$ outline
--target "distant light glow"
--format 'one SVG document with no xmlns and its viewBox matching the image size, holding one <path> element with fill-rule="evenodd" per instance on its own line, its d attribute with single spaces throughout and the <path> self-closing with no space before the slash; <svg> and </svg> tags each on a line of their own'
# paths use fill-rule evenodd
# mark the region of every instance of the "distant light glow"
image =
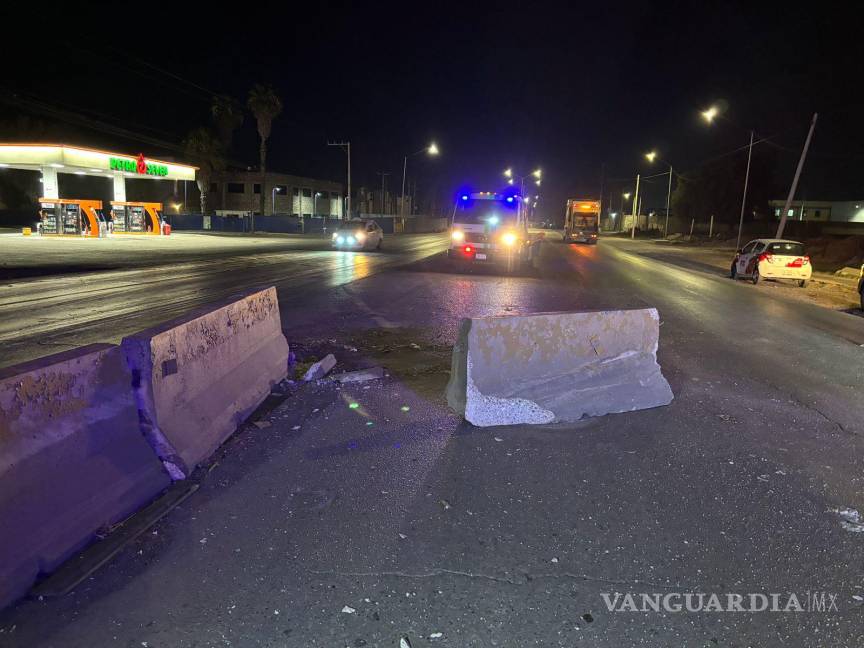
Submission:
<svg viewBox="0 0 864 648">
<path fill-rule="evenodd" d="M 427 153 L 434 156 L 439 154 L 439 150 L 437 146 L 434 142 L 432 142 L 427 149 Z"/>
<path fill-rule="evenodd" d="M 497 225 L 499 222 L 499 217 L 495 215 L 488 217 L 487 222 L 491 225 Z"/>
<path fill-rule="evenodd" d="M 511 203 L 513 203 L 514 199 L 514 197 L 513 196 L 509 196 L 506 198 L 506 202 Z"/>
<path fill-rule="evenodd" d="M 506 232 L 502 237 L 502 241 L 505 245 L 509 246 L 513 246 L 516 242 L 517 238 L 515 234 L 511 232 Z"/>
<path fill-rule="evenodd" d="M 655 158 L 656 159 L 657 155 L 656 151 L 652 151 L 650 152 L 645 154 L 645 158 L 650 162 L 654 162 Z"/>
<path fill-rule="evenodd" d="M 452 240 L 456 241 L 460 241 L 464 240 L 464 232 L 460 230 L 453 230 L 451 234 L 451 236 Z"/>
<path fill-rule="evenodd" d="M 357 402 L 353 402 L 349 404 L 349 408 L 352 409 L 357 409 L 359 408 L 359 404 Z"/>
<path fill-rule="evenodd" d="M 710 106 L 709 108 L 701 112 L 701 115 L 706 122 L 710 124 L 716 118 L 719 113 L 718 109 L 714 106 Z"/>
<path fill-rule="evenodd" d="M 468 201 L 470 197 L 468 194 L 462 194 L 461 196 L 461 200 L 466 201 Z"/>
</svg>

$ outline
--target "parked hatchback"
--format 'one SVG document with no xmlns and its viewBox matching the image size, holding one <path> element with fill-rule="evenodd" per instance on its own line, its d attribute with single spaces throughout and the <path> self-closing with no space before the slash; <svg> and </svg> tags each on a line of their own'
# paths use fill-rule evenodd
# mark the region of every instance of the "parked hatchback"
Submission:
<svg viewBox="0 0 864 648">
<path fill-rule="evenodd" d="M 796 281 L 800 287 L 805 287 L 813 274 L 810 259 L 805 253 L 803 243 L 781 239 L 757 239 L 750 242 L 738 251 L 731 266 L 730 275 L 733 279 L 740 277 L 750 279 L 755 285 L 762 279 L 783 279 Z"/>
</svg>

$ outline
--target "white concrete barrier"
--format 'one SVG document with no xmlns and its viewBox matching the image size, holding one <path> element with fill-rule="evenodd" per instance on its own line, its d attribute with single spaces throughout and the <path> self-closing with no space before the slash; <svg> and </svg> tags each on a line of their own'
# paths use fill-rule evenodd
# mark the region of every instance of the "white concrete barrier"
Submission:
<svg viewBox="0 0 864 648">
<path fill-rule="evenodd" d="M 450 381 L 447 388 L 448 404 L 474 425 L 483 426 L 529 423 L 534 424 L 577 420 L 583 417 L 648 408 L 668 404 L 674 397 L 656 361 L 659 333 L 659 317 L 656 309 L 559 313 L 467 319 L 463 321 L 453 355 Z"/>
<path fill-rule="evenodd" d="M 288 345 L 282 332 L 276 289 L 271 287 L 155 327 L 123 339 L 122 345 L 133 376 L 133 383 L 144 433 L 174 479 L 187 477 L 197 464 L 206 459 L 269 394 L 272 386 L 287 375 Z"/>
<path fill-rule="evenodd" d="M 168 475 L 140 432 L 136 405 L 130 388 L 131 377 L 120 348 L 106 344 L 96 344 L 0 370 L 0 608 L 24 594 L 40 573 L 50 572 L 92 539 L 98 529 L 118 522 L 157 496 L 170 482 Z"/>
</svg>

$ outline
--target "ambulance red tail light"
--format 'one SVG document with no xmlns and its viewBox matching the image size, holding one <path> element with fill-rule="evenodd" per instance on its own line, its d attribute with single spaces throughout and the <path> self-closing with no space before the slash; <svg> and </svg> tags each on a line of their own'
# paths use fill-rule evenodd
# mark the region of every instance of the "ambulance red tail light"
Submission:
<svg viewBox="0 0 864 648">
<path fill-rule="evenodd" d="M 463 250 L 466 255 L 470 255 L 474 252 L 474 248 L 470 245 L 465 245 L 463 249 Z"/>
</svg>

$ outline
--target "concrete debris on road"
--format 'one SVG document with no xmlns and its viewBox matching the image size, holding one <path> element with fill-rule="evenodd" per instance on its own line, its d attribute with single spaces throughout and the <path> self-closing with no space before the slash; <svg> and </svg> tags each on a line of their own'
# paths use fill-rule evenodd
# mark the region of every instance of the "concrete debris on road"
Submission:
<svg viewBox="0 0 864 648">
<path fill-rule="evenodd" d="M 309 368 L 304 376 L 304 381 L 311 382 L 321 379 L 334 368 L 336 364 L 336 360 L 333 354 L 329 354 L 321 360 L 317 362 L 310 367 Z"/>
<path fill-rule="evenodd" d="M 399 648 L 412 648 L 412 646 L 408 638 L 406 637 L 401 637 L 399 643 Z"/>
<path fill-rule="evenodd" d="M 837 514 L 841 519 L 841 527 L 845 530 L 855 533 L 864 533 L 864 518 L 858 510 L 849 508 L 843 508 L 839 509 L 830 509 L 830 511 Z"/>
<path fill-rule="evenodd" d="M 659 314 L 655 308 L 644 309 L 558 313 L 463 319 L 453 353 L 450 380 L 445 391 L 449 405 L 469 422 L 477 426 L 536 424 L 578 420 L 584 417 L 639 410 L 669 404 L 674 397 L 656 359 L 659 337 Z"/>
<path fill-rule="evenodd" d="M 341 611 L 342 613 L 351 614 L 355 613 L 356 609 L 347 605 L 343 607 Z"/>
<path fill-rule="evenodd" d="M 332 375 L 331 379 L 335 382 L 343 383 L 362 382 L 383 378 L 384 372 L 383 367 L 374 367 Z"/>
</svg>

